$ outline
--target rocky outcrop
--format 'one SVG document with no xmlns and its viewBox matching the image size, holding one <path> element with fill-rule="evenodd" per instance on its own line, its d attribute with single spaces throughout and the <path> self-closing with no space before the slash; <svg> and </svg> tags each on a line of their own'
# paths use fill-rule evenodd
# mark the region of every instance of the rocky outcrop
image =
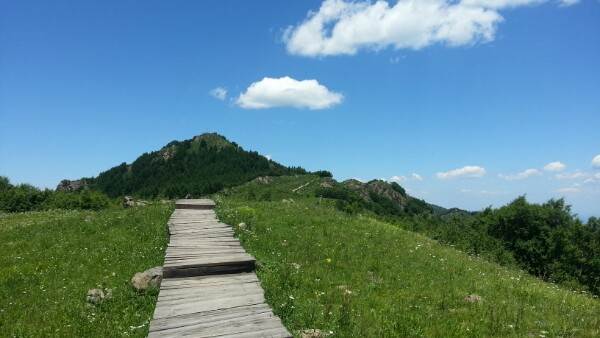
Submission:
<svg viewBox="0 0 600 338">
<path fill-rule="evenodd" d="M 259 184 L 269 184 L 273 182 L 273 178 L 269 176 L 262 176 L 254 179 L 253 182 L 255 182 Z"/>
<path fill-rule="evenodd" d="M 76 191 L 86 188 L 88 186 L 88 182 L 86 179 L 74 180 L 69 180 L 65 179 L 60 182 L 56 188 L 56 191 L 65 191 L 69 192 Z"/>
<path fill-rule="evenodd" d="M 390 200 L 395 204 L 403 208 L 407 205 L 409 197 L 406 194 L 403 188 L 398 185 L 391 184 L 382 180 L 373 180 L 367 183 L 361 182 L 355 179 L 352 179 L 342 182 L 342 185 L 351 190 L 356 192 L 365 202 L 373 202 L 374 196 L 385 198 Z"/>
<path fill-rule="evenodd" d="M 128 208 L 138 206 L 143 206 L 147 204 L 147 202 L 142 200 L 135 200 L 133 197 L 129 196 L 124 196 L 122 205 L 123 205 L 124 208 Z"/>
</svg>

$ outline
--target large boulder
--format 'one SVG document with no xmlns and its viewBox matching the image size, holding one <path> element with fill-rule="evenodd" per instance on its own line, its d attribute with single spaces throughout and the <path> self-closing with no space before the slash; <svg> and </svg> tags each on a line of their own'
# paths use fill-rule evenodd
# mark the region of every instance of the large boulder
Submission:
<svg viewBox="0 0 600 338">
<path fill-rule="evenodd" d="M 134 207 L 136 204 L 135 200 L 130 196 L 124 196 L 123 201 L 123 207 L 127 208 L 132 207 Z"/>
<path fill-rule="evenodd" d="M 131 283 L 134 288 L 139 291 L 144 291 L 151 288 L 158 288 L 160 285 L 162 280 L 163 268 L 159 266 L 144 271 L 136 273 L 131 279 Z"/>
<path fill-rule="evenodd" d="M 65 179 L 60 182 L 56 187 L 56 191 L 64 191 L 68 192 L 77 191 L 86 188 L 88 184 L 87 180 L 83 179 L 77 180 L 69 180 Z"/>
</svg>

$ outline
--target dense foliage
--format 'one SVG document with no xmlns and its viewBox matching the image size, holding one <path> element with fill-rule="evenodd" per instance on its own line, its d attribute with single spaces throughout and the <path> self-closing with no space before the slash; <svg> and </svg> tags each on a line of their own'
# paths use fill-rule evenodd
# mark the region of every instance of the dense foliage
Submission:
<svg viewBox="0 0 600 338">
<path fill-rule="evenodd" d="M 130 165 L 124 163 L 100 174 L 97 178 L 89 179 L 92 188 L 99 190 L 113 197 L 125 195 L 135 195 L 143 197 L 154 197 L 161 196 L 170 198 L 183 197 L 189 195 L 195 197 L 216 192 L 224 188 L 239 185 L 260 176 L 275 176 L 307 173 L 301 168 L 288 168 L 268 159 L 254 151 L 246 151 L 241 147 L 216 134 L 203 134 L 192 139 L 180 142 L 173 141 L 158 151 L 143 154 Z"/>
<path fill-rule="evenodd" d="M 100 210 L 108 207 L 112 201 L 105 195 L 99 192 L 86 189 L 81 191 L 73 192 L 52 191 L 47 189 L 41 190 L 28 184 L 12 185 L 6 177 L 0 177 L 0 211 L 9 212 L 20 212 L 58 209 Z"/>
<path fill-rule="evenodd" d="M 519 197 L 507 205 L 497 209 L 487 208 L 482 212 L 472 215 L 461 213 L 450 214 L 444 217 L 417 214 L 404 223 L 411 230 L 422 232 L 443 242 L 454 245 L 463 250 L 505 264 L 515 264 L 532 274 L 547 280 L 567 285 L 580 289 L 586 289 L 596 294 L 600 294 L 600 229 L 597 219 L 592 217 L 586 225 L 572 214 L 569 207 L 562 199 L 549 201 L 542 204 L 529 203 L 524 197 Z"/>
</svg>

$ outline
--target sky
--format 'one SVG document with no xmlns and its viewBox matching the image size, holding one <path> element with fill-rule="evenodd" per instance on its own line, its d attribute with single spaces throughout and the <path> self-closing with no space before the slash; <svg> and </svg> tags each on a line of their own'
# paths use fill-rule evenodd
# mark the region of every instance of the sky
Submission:
<svg viewBox="0 0 600 338">
<path fill-rule="evenodd" d="M 473 210 L 504 205 L 523 193 L 534 203 L 564 197 L 580 217 L 600 216 L 600 151 L 600 1 L 596 0 L 519 0 L 281 1 L 0 1 L 0 173 L 14 182 L 52 188 L 61 180 L 93 176 L 117 164 L 135 160 L 141 153 L 156 150 L 172 140 L 184 140 L 205 132 L 218 132 L 247 149 L 255 150 L 283 164 L 331 171 L 336 179 L 382 179 L 399 182 L 411 194 L 442 206 Z"/>
</svg>

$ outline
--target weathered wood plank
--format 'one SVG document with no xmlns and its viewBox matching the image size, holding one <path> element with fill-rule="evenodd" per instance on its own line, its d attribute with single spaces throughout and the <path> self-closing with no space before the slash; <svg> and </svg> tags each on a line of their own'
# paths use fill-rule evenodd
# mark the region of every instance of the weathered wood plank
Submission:
<svg viewBox="0 0 600 338">
<path fill-rule="evenodd" d="M 176 209 L 212 209 L 215 207 L 215 203 L 211 200 L 207 199 L 183 199 L 181 200 L 177 200 L 175 204 Z"/>
<path fill-rule="evenodd" d="M 255 259 L 245 251 L 238 239 L 234 238 L 234 232 L 231 226 L 220 222 L 213 210 L 214 202 L 207 200 L 178 200 L 174 211 L 167 223 L 170 236 L 170 240 L 166 250 L 163 271 L 163 279 L 153 319 L 150 324 L 149 337 L 178 337 L 183 336 L 208 337 L 291 337 L 278 317 L 274 315 L 264 298 L 264 292 L 254 271 Z"/>
</svg>

